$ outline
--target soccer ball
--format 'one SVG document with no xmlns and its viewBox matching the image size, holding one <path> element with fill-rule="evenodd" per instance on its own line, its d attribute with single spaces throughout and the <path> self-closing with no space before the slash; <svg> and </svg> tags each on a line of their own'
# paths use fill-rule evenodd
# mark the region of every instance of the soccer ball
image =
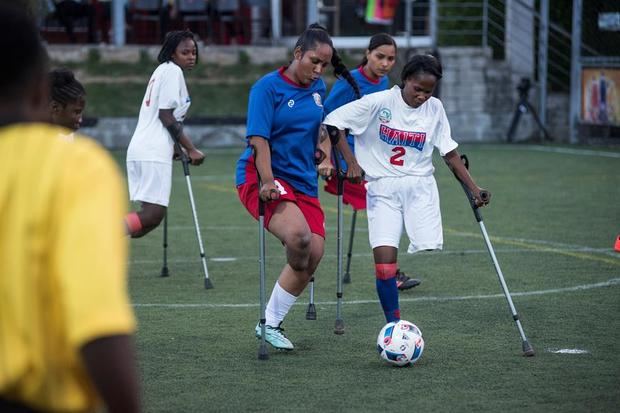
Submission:
<svg viewBox="0 0 620 413">
<path fill-rule="evenodd" d="M 381 330 L 377 339 L 377 349 L 382 359 L 395 366 L 403 366 L 415 363 L 421 357 L 424 347 L 424 341 L 420 330 L 415 324 L 401 319 L 400 321 L 387 323 Z"/>
</svg>

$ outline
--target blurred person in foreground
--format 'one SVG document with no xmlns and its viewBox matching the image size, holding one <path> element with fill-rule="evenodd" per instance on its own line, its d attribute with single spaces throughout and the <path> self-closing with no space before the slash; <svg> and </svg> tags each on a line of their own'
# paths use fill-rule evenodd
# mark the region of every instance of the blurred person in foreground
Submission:
<svg viewBox="0 0 620 413">
<path fill-rule="evenodd" d="M 49 92 L 47 58 L 34 23 L 18 9 L 0 5 L 0 47 L 3 52 L 2 75 L 0 81 L 0 254 L 0 412 L 88 412 L 101 411 L 130 413 L 139 411 L 138 383 L 132 335 L 135 328 L 135 319 L 128 299 L 126 283 L 127 240 L 121 223 L 126 208 L 121 177 L 112 158 L 93 141 L 76 136 L 75 142 L 67 142 L 58 135 L 66 129 L 37 122 L 49 119 Z"/>
</svg>

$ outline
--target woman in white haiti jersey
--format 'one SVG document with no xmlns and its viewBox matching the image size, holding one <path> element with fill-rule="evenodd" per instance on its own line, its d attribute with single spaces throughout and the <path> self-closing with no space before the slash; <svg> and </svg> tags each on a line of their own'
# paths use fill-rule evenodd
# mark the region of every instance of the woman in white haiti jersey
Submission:
<svg viewBox="0 0 620 413">
<path fill-rule="evenodd" d="M 174 152 L 174 140 L 178 139 L 188 156 L 192 165 L 200 165 L 204 159 L 204 154 L 195 148 L 191 141 L 183 131 L 182 123 L 191 103 L 183 73 L 192 69 L 198 61 L 198 50 L 192 31 L 187 30 L 168 32 L 158 57 L 159 65 L 150 78 L 141 107 L 137 126 L 127 150 L 127 166 L 130 201 L 141 201 L 141 211 L 127 214 L 125 221 L 128 234 L 133 238 L 141 237 L 157 227 L 164 218 L 170 195 L 172 174 L 172 163 Z"/>
<path fill-rule="evenodd" d="M 330 113 L 323 123 L 331 127 L 337 127 L 343 140 L 345 128 L 355 137 L 355 156 L 358 160 L 349 163 L 347 174 L 356 175 L 361 167 L 365 171 L 367 182 L 367 211 L 370 243 L 374 254 L 377 291 L 387 322 L 400 320 L 396 275 L 398 269 L 397 256 L 403 224 L 410 240 L 409 253 L 425 250 L 442 249 L 443 239 L 438 189 L 433 174 L 432 154 L 435 147 L 473 194 L 479 206 L 487 205 L 490 197 L 481 197 L 482 189 L 477 186 L 463 164 L 456 149 L 458 145 L 451 136 L 449 123 L 440 100 L 431 96 L 442 75 L 441 64 L 431 55 L 416 55 L 406 64 L 401 74 L 402 84 L 386 91 L 371 94 L 341 107 Z M 346 159 L 352 154 L 345 154 Z"/>
<path fill-rule="evenodd" d="M 360 98 L 361 96 L 385 90 L 389 88 L 388 74 L 396 63 L 397 47 L 396 43 L 390 35 L 385 33 L 379 33 L 372 36 L 361 64 L 350 73 L 358 86 L 359 90 L 341 79 L 337 80 L 332 88 L 324 106 L 326 115 L 339 107 Z M 366 209 L 366 181 L 356 184 L 345 180 L 343 190 L 343 202 L 353 207 L 355 217 L 356 211 Z M 338 195 L 338 182 L 334 175 L 335 170 L 330 156 L 331 150 L 330 140 L 326 140 L 321 144 L 321 148 L 327 157 L 318 167 L 319 174 L 327 178 L 327 183 L 324 188 L 329 193 Z M 421 284 L 420 280 L 409 277 L 403 272 L 397 269 L 396 283 L 399 290 L 407 290 Z M 354 139 L 353 135 L 348 135 L 347 139 L 351 149 L 354 153 Z M 339 166 L 344 166 L 346 171 L 346 164 L 342 158 Z M 353 242 L 352 234 L 349 245 L 349 253 Z M 350 254 L 348 254 L 347 270 L 350 263 Z"/>
</svg>

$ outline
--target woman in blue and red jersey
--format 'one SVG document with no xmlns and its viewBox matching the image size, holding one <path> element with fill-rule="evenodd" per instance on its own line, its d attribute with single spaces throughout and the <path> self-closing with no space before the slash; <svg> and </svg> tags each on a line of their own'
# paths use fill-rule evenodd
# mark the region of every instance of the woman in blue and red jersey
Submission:
<svg viewBox="0 0 620 413">
<path fill-rule="evenodd" d="M 254 218 L 258 218 L 258 197 L 265 201 L 265 227 L 282 242 L 286 250 L 287 261 L 274 287 L 266 309 L 266 333 L 265 340 L 277 349 L 291 350 L 295 347 L 284 334 L 280 324 L 313 275 L 323 255 L 325 234 L 324 215 L 318 197 L 318 186 L 316 164 L 316 154 L 324 110 L 322 103 L 326 93 L 325 83 L 320 77 L 331 62 L 337 76 L 352 78 L 338 55 L 326 30 L 314 23 L 302 33 L 294 47 L 294 57 L 290 64 L 266 75 L 254 84 L 250 92 L 247 125 L 247 136 L 248 146 L 237 163 L 236 184 L 240 200 Z M 256 326 L 256 337 L 261 337 L 261 324 Z"/>
</svg>

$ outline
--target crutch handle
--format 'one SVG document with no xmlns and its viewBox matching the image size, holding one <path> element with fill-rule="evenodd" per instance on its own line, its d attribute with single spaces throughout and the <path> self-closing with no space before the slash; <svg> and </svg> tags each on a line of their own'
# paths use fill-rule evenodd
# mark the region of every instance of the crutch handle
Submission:
<svg viewBox="0 0 620 413">
<path fill-rule="evenodd" d="M 484 190 L 480 191 L 480 198 L 484 201 L 486 202 L 487 201 L 490 199 L 490 193 L 488 191 Z"/>
<path fill-rule="evenodd" d="M 478 206 L 476 203 L 476 199 L 475 197 L 465 183 L 461 180 L 452 166 L 449 162 L 445 161 L 446 164 L 462 187 L 465 193 L 477 221 L 477 222 L 481 222 L 483 219 Z M 469 160 L 465 154 L 461 154 L 460 158 L 464 165 L 466 169 L 469 169 Z M 490 193 L 487 191 L 481 191 L 480 195 L 484 202 L 490 198 Z"/>
</svg>

